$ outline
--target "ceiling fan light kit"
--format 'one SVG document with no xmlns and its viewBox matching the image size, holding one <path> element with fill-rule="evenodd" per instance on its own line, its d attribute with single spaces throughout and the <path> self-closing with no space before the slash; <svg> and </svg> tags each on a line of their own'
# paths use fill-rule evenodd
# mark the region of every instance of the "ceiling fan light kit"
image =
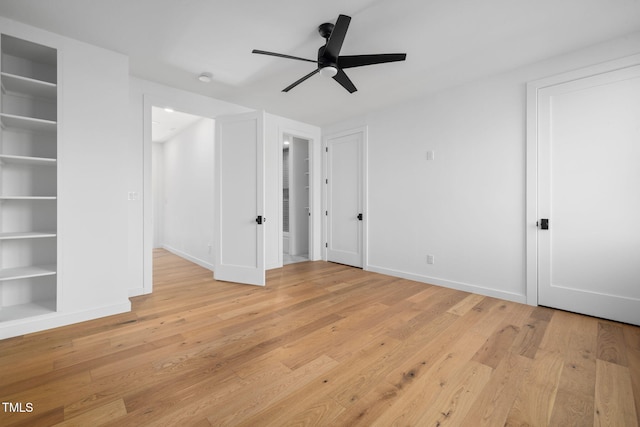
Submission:
<svg viewBox="0 0 640 427">
<path fill-rule="evenodd" d="M 390 62 L 404 61 L 406 57 L 405 53 L 355 55 L 339 56 L 351 19 L 348 15 L 339 15 L 335 25 L 331 23 L 323 23 L 318 27 L 318 31 L 322 37 L 326 39 L 326 43 L 318 49 L 317 60 L 313 60 L 284 54 L 254 49 L 252 53 L 267 55 L 316 63 L 317 68 L 285 88 L 282 92 L 287 92 L 314 75 L 318 73 L 324 76 L 332 78 L 352 94 L 358 90 L 343 70 L 344 69 Z"/>
<path fill-rule="evenodd" d="M 334 66 L 330 65 L 324 67 L 320 69 L 320 75 L 331 78 L 332 77 L 336 76 L 338 72 L 338 68 Z"/>
</svg>

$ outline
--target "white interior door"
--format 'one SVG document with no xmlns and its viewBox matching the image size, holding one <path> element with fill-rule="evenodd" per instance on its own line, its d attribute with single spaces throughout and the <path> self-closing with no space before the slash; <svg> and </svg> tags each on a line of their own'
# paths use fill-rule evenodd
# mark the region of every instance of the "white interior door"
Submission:
<svg viewBox="0 0 640 427">
<path fill-rule="evenodd" d="M 640 68 L 635 66 L 579 79 L 538 90 L 538 219 L 548 219 L 548 229 L 538 228 L 538 304 L 640 325 Z"/>
<path fill-rule="evenodd" d="M 265 286 L 265 268 L 264 185 L 264 115 L 262 111 L 243 114 L 216 118 L 215 161 L 216 172 L 215 193 L 216 208 L 215 229 L 215 248 L 214 279 L 256 285 Z"/>
<path fill-rule="evenodd" d="M 362 181 L 364 135 L 360 131 L 327 138 L 327 257 L 328 261 L 336 262 L 357 267 L 363 267 L 363 223 L 364 219 Z"/>
</svg>

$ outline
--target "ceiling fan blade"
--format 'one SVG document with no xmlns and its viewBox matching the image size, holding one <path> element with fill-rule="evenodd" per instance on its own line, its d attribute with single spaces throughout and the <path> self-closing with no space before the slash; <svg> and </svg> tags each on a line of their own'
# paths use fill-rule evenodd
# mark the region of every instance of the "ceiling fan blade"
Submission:
<svg viewBox="0 0 640 427">
<path fill-rule="evenodd" d="M 287 92 L 306 80 L 316 74 L 321 70 L 318 68 L 301 78 L 284 89 L 283 88 L 282 92 Z"/>
<path fill-rule="evenodd" d="M 339 54 L 347 32 L 350 23 L 351 17 L 344 15 L 339 15 L 335 25 L 327 42 L 325 49 L 325 54 L 333 58 L 337 58 Z"/>
<path fill-rule="evenodd" d="M 403 61 L 407 58 L 405 53 L 394 53 L 390 54 L 383 54 L 361 55 L 338 56 L 338 66 L 341 68 L 351 68 L 369 65 L 392 62 Z"/>
<path fill-rule="evenodd" d="M 338 72 L 333 78 L 335 80 L 346 89 L 349 93 L 353 93 L 358 90 L 357 89 L 353 83 L 342 69 L 339 69 Z"/>
<path fill-rule="evenodd" d="M 318 61 L 299 57 L 293 56 L 277 53 L 260 50 L 254 49 L 251 53 L 266 55 L 284 58 L 290 59 L 299 60 L 315 63 L 318 63 Z"/>
</svg>

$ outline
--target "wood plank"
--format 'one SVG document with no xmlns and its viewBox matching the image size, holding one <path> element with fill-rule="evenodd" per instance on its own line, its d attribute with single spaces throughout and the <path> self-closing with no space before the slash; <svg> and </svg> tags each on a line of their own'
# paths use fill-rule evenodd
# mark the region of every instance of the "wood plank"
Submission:
<svg viewBox="0 0 640 427">
<path fill-rule="evenodd" d="M 480 363 L 495 369 L 508 352 L 508 351 L 519 332 L 519 328 L 513 325 L 507 325 L 500 328 L 486 340 L 484 344 L 476 353 L 471 360 Z"/>
<path fill-rule="evenodd" d="M 118 399 L 114 401 L 84 413 L 77 415 L 71 419 L 69 419 L 55 425 L 55 427 L 79 426 L 86 425 L 100 425 L 107 421 L 123 417 L 128 414 L 126 408 L 122 399 Z"/>
<path fill-rule="evenodd" d="M 432 362 L 427 362 L 418 370 L 411 370 L 403 374 L 403 378 L 399 382 L 393 375 L 389 379 L 402 393 L 400 398 L 396 398 L 390 408 L 374 421 L 373 426 L 406 425 L 421 425 L 420 421 L 425 413 L 429 413 L 430 408 L 434 405 L 442 409 L 445 402 L 452 398 L 451 390 L 458 390 L 460 376 L 466 378 L 470 375 L 479 375 L 484 379 L 484 372 L 489 372 L 491 368 L 483 367 L 487 370 L 478 370 L 482 365 L 470 363 L 470 359 L 484 341 L 484 337 L 471 333 L 460 336 L 445 352 L 438 352 L 439 357 Z M 468 408 L 472 402 L 465 401 L 463 407 Z M 473 373 L 464 370 L 472 366 Z M 474 401 L 478 394 L 472 393 Z"/>
<path fill-rule="evenodd" d="M 624 366 L 628 365 L 624 341 L 623 329 L 621 325 L 610 322 L 602 321 L 598 323 L 598 340 L 597 359 Z"/>
<path fill-rule="evenodd" d="M 614 426 L 637 427 L 638 421 L 633 394 L 633 389 L 628 368 L 617 364 L 599 359 L 596 360 L 596 368 L 595 407 L 593 423 L 594 426 Z"/>
<path fill-rule="evenodd" d="M 528 374 L 533 361 L 517 354 L 508 353 L 500 362 L 492 374 L 489 380 L 469 410 L 461 425 L 478 426 L 476 427 L 504 425 L 515 400 L 518 391 L 524 379 Z"/>
<path fill-rule="evenodd" d="M 437 399 L 431 404 L 418 421 L 417 425 L 425 425 L 432 423 L 438 426 L 459 426 L 473 405 L 476 397 L 488 382 L 493 371 L 490 367 L 472 361 L 467 364 L 454 375 L 442 387 Z"/>
<path fill-rule="evenodd" d="M 565 320 L 564 327 L 571 332 L 566 343 L 564 357 L 564 364 L 560 379 L 553 410 L 550 421 L 551 425 L 590 425 L 593 421 L 596 372 L 597 320 L 570 313 Z"/>
<path fill-rule="evenodd" d="M 0 413 L 0 425 L 191 425 L 288 425 L 385 426 L 403 422 L 410 425 L 637 425 L 640 403 L 640 327 L 539 307 L 535 307 L 383 275 L 322 261 L 293 264 L 267 272 L 267 287 L 260 288 L 215 281 L 209 271 L 165 251 L 154 251 L 154 293 L 132 298 L 132 312 L 0 341 L 0 402 L 33 402 L 33 413 Z"/>
<path fill-rule="evenodd" d="M 523 356 L 533 359 L 537 352 L 544 335 L 549 322 L 531 317 L 520 330 L 519 334 L 515 339 L 513 345 L 513 350 Z"/>
<path fill-rule="evenodd" d="M 635 327 L 631 325 L 623 325 L 624 332 L 625 346 L 628 358 L 628 364 L 632 385 L 638 425 L 640 422 L 640 327 Z"/>
<path fill-rule="evenodd" d="M 285 375 L 281 375 L 277 378 L 272 378 L 272 372 L 267 376 L 263 370 L 245 378 L 249 389 L 228 397 L 225 403 L 208 416 L 210 424 L 215 426 L 230 425 L 236 424 L 247 419 L 264 410 L 294 392 L 303 388 L 311 382 L 326 374 L 340 364 L 327 356 L 322 356 L 305 365 Z"/>
<path fill-rule="evenodd" d="M 465 314 L 486 297 L 480 295 L 474 294 L 470 294 L 464 298 L 464 299 L 454 306 L 449 309 L 448 312 L 456 315 L 461 316 Z"/>
<path fill-rule="evenodd" d="M 538 351 L 527 374 L 520 384 L 519 390 L 516 394 L 516 398 L 507 418 L 505 425 L 510 426 L 545 426 L 549 424 L 555 401 L 559 380 L 563 365 L 563 358 L 558 353 Z"/>
</svg>

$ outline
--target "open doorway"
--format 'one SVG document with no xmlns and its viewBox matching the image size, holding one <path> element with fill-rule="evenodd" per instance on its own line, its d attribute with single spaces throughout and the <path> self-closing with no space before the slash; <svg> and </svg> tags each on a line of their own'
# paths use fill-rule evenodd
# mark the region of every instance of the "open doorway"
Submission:
<svg viewBox="0 0 640 427">
<path fill-rule="evenodd" d="M 282 152 L 283 175 L 282 179 L 283 205 L 283 264 L 288 264 L 309 260 L 310 248 L 310 177 L 309 160 L 310 154 L 309 149 L 310 141 L 293 135 L 284 134 Z"/>
<path fill-rule="evenodd" d="M 213 237 L 214 233 L 212 220 L 214 213 L 214 120 L 173 110 L 169 108 L 152 106 L 152 203 L 153 249 L 161 248 L 213 271 Z"/>
</svg>

